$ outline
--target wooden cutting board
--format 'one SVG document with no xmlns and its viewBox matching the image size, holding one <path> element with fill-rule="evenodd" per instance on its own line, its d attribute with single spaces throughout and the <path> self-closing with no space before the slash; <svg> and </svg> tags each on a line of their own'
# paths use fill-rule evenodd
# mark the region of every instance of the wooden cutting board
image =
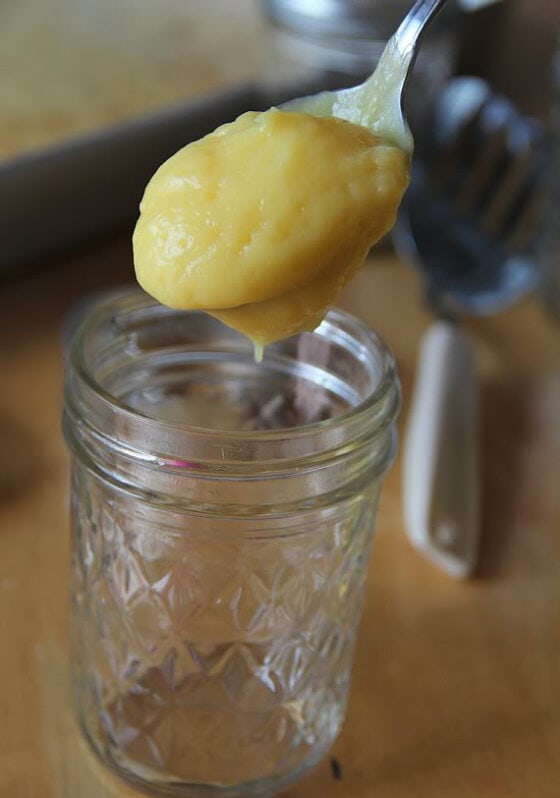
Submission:
<svg viewBox="0 0 560 798">
<path fill-rule="evenodd" d="M 482 392 L 482 461 L 483 523 L 481 562 L 476 578 L 466 583 L 453 582 L 420 558 L 407 542 L 402 523 L 400 458 L 384 486 L 346 722 L 329 758 L 285 796 L 294 798 L 558 798 L 560 728 L 560 327 L 546 318 L 536 300 L 528 300 L 509 312 L 466 327 L 476 349 Z M 60 333 L 63 316 L 77 298 L 94 289 L 132 279 L 129 237 L 100 249 L 81 252 L 45 272 L 5 287 L 0 297 L 2 379 L 0 383 L 0 627 L 0 796 L 14 798 L 141 798 L 98 765 L 81 740 L 71 714 L 66 637 L 69 531 L 67 518 L 68 459 L 60 433 L 62 370 Z M 414 273 L 389 256 L 366 265 L 349 287 L 342 304 L 374 326 L 393 347 L 405 394 L 400 426 L 406 421 L 419 337 L 430 321 Z"/>
</svg>

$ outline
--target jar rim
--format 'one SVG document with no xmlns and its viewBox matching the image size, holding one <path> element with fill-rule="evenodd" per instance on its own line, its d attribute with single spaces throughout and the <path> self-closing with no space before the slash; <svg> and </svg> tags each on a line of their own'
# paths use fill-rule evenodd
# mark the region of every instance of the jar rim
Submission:
<svg viewBox="0 0 560 798">
<path fill-rule="evenodd" d="M 139 289 L 115 291 L 113 295 L 97 302 L 79 325 L 71 341 L 69 357 L 70 365 L 88 389 L 108 405 L 133 418 L 140 418 L 142 422 L 171 430 L 214 436 L 229 440 L 238 439 L 245 441 L 283 439 L 287 435 L 298 437 L 343 424 L 351 419 L 373 414 L 380 415 L 379 421 L 388 413 L 393 418 L 398 408 L 387 404 L 387 396 L 394 388 L 397 380 L 395 360 L 390 349 L 380 336 L 365 323 L 352 314 L 336 307 L 330 309 L 322 322 L 313 333 L 326 337 L 333 334 L 345 335 L 347 345 L 352 341 L 355 350 L 364 349 L 366 345 L 377 354 L 381 361 L 380 377 L 374 390 L 364 399 L 352 407 L 333 417 L 296 426 L 261 430 L 231 430 L 214 427 L 206 427 L 160 419 L 132 407 L 108 391 L 92 373 L 87 363 L 84 351 L 87 339 L 112 311 L 130 312 L 137 310 L 148 310 L 166 314 L 193 314 L 200 315 L 203 311 L 177 311 L 161 305 Z M 377 414 L 375 409 L 388 411 Z M 361 358 L 366 355 L 362 351 Z"/>
<path fill-rule="evenodd" d="M 98 303 L 80 324 L 70 346 L 62 427 L 69 447 L 82 462 L 105 479 L 131 486 L 142 482 L 145 490 L 153 491 L 155 482 L 169 484 L 159 492 L 166 495 L 174 491 L 173 480 L 239 480 L 248 481 L 277 479 L 295 473 L 311 475 L 318 470 L 350 469 L 371 479 L 385 471 L 393 460 L 396 442 L 394 421 L 400 406 L 400 387 L 392 354 L 381 338 L 362 322 L 345 311 L 333 309 L 312 335 L 325 342 L 329 365 L 317 367 L 313 361 L 319 350 L 300 359 L 297 346 L 303 339 L 281 341 L 264 359 L 281 384 L 287 374 L 298 384 L 298 377 L 330 392 L 339 403 L 332 417 L 291 427 L 282 423 L 269 429 L 233 429 L 197 426 L 151 415 L 126 403 L 101 381 L 116 378 L 114 385 L 131 385 L 127 380 L 154 374 L 157 394 L 157 372 L 152 369 L 159 356 L 171 356 L 171 367 L 193 364 L 198 365 L 233 363 L 233 384 L 238 384 L 238 369 L 253 363 L 249 340 L 201 311 L 179 311 L 166 308 L 137 289 Z M 356 377 L 348 379 L 345 369 L 356 370 Z"/>
</svg>

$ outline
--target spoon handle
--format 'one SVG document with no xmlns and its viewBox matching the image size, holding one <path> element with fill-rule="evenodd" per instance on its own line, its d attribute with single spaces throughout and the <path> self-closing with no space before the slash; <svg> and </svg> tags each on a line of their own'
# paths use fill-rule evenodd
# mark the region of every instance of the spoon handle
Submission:
<svg viewBox="0 0 560 798">
<path fill-rule="evenodd" d="M 417 0 L 387 44 L 374 73 L 365 83 L 348 92 L 341 92 L 333 105 L 333 114 L 358 122 L 387 140 L 397 144 L 404 150 L 411 153 L 413 148 L 413 143 L 403 110 L 403 98 L 407 82 L 412 70 L 422 35 L 429 24 L 443 7 L 447 0 Z M 355 121 L 349 114 L 356 105 L 362 110 L 360 116 Z"/>
<path fill-rule="evenodd" d="M 400 53 L 405 72 L 401 89 L 401 98 L 415 62 L 421 39 L 427 27 L 444 6 L 447 0 L 417 0 L 393 35 L 392 39 L 396 48 Z"/>
<path fill-rule="evenodd" d="M 479 471 L 477 447 L 478 413 L 478 392 L 473 351 L 468 341 L 454 325 L 445 321 L 438 321 L 430 328 L 422 343 L 410 416 L 404 444 L 403 475 L 403 499 L 406 530 L 413 545 L 428 558 L 453 577 L 462 578 L 469 576 L 476 567 L 480 532 L 479 511 Z"/>
<path fill-rule="evenodd" d="M 389 40 L 380 58 L 375 71 L 363 84 L 344 90 L 323 92 L 315 96 L 299 98 L 283 105 L 284 109 L 309 113 L 320 116 L 334 116 L 364 127 L 407 152 L 412 154 L 413 142 L 402 108 L 403 93 L 417 54 L 419 41 L 427 26 L 442 8 L 447 0 L 417 0 L 397 30 Z"/>
</svg>

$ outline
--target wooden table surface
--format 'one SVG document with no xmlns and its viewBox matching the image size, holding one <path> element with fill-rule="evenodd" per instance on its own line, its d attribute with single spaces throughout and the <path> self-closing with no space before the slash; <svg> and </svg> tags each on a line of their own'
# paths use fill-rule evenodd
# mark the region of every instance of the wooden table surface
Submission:
<svg viewBox="0 0 560 798">
<path fill-rule="evenodd" d="M 332 753 L 340 761 L 340 779 L 335 779 L 328 761 L 285 795 L 292 798 L 552 798 L 560 797 L 560 329 L 544 316 L 535 300 L 529 300 L 504 315 L 467 325 L 476 347 L 482 388 L 482 425 L 483 539 L 480 567 L 475 580 L 455 583 L 424 561 L 407 543 L 402 524 L 400 461 L 395 466 L 385 485 L 346 722 Z M 62 379 L 60 333 L 63 315 L 77 298 L 96 288 L 132 279 L 127 236 L 65 259 L 0 290 L 2 380 L 0 389 L 0 795 L 5 798 L 131 798 L 135 794 L 100 768 L 80 740 L 69 706 L 66 642 L 69 533 L 67 517 L 68 460 L 59 430 Z M 420 290 L 412 271 L 385 255 L 362 269 L 347 292 L 343 304 L 375 327 L 392 346 L 398 361 L 406 398 L 400 423 L 405 422 L 419 336 L 431 319 L 421 307 Z"/>
</svg>

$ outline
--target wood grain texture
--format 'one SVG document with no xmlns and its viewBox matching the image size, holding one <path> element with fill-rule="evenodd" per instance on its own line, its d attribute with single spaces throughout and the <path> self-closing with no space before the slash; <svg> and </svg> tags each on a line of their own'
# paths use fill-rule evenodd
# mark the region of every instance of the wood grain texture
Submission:
<svg viewBox="0 0 560 798">
<path fill-rule="evenodd" d="M 560 425 L 560 328 L 547 319 L 533 299 L 507 313 L 466 326 L 476 348 L 483 398 L 483 548 L 478 577 L 464 584 L 451 581 L 420 558 L 407 542 L 402 527 L 400 462 L 390 473 L 384 489 L 346 724 L 333 750 L 342 770 L 337 780 L 328 761 L 285 795 L 296 798 L 557 798 L 560 751 Z M 132 798 L 135 794 L 100 767 L 82 743 L 70 711 L 66 648 L 68 554 L 67 490 L 68 460 L 59 430 L 62 376 L 60 333 L 62 318 L 76 299 L 97 288 L 132 279 L 128 239 L 124 239 L 63 261 L 48 271 L 3 287 L 0 297 L 2 379 L 0 390 L 0 797 L 18 798 Z M 406 416 L 419 336 L 429 322 L 414 273 L 388 256 L 364 267 L 349 288 L 342 303 L 377 329 L 391 345 L 397 358 L 405 392 L 401 428 Z"/>
</svg>

